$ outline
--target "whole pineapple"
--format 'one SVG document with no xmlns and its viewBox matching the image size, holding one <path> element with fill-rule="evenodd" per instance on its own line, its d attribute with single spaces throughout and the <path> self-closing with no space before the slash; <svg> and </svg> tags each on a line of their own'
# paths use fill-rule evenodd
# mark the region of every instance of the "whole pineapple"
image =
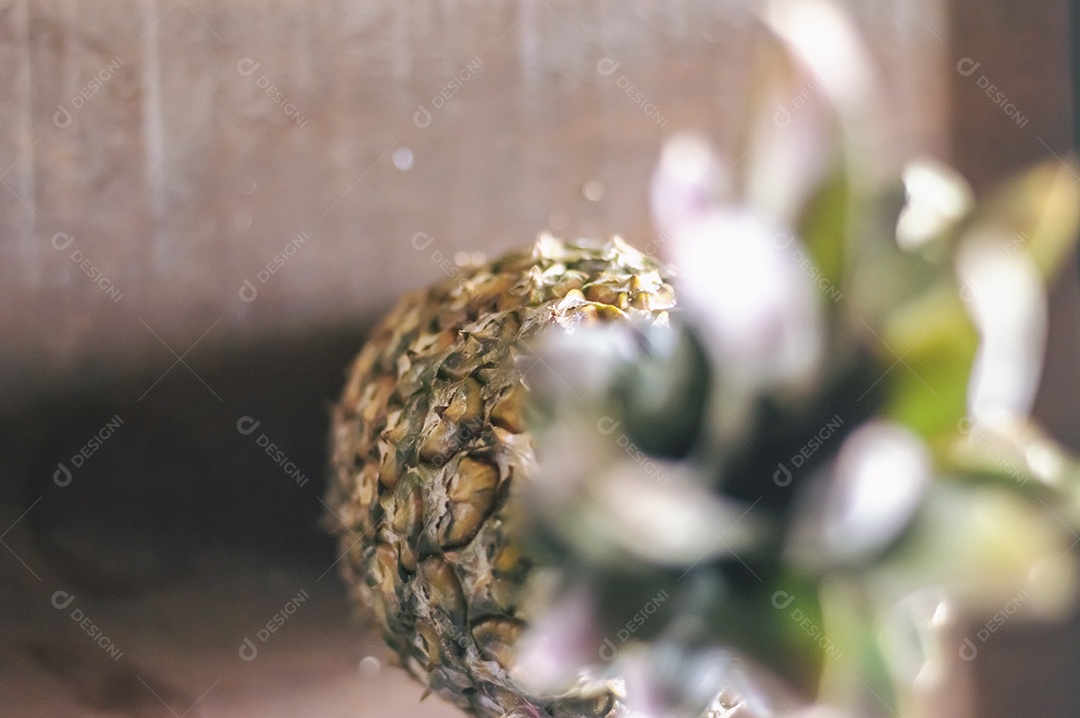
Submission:
<svg viewBox="0 0 1080 718">
<path fill-rule="evenodd" d="M 344 552 L 343 571 L 356 600 L 371 611 L 403 666 L 431 689 L 474 715 L 607 715 L 617 708 L 612 683 L 581 680 L 569 693 L 556 697 L 531 696 L 510 674 L 513 646 L 528 622 L 522 587 L 530 568 L 510 520 L 507 496 L 534 473 L 535 459 L 523 413 L 531 365 L 542 361 L 524 343 L 543 329 L 557 326 L 568 332 L 589 323 L 632 319 L 664 323 L 675 298 L 660 266 L 620 240 L 566 243 L 543 234 L 530 252 L 510 255 L 486 265 L 462 268 L 460 276 L 404 298 L 379 325 L 355 361 L 333 418 L 332 471 L 328 501 Z"/>
</svg>

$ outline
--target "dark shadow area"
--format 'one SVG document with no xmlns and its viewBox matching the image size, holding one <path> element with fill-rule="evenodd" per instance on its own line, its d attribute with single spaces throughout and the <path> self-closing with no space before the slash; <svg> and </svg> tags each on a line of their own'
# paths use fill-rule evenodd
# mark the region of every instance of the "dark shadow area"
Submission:
<svg viewBox="0 0 1080 718">
<path fill-rule="evenodd" d="M 334 545 L 320 526 L 329 410 L 342 384 L 345 367 L 361 346 L 364 334 L 351 328 L 254 342 L 223 343 L 230 349 L 185 358 L 185 363 L 142 371 L 123 380 L 89 387 L 78 395 L 50 397 L 19 416 L 6 416 L 0 426 L 0 441 L 9 471 L 0 494 L 17 516 L 26 512 L 19 529 L 27 530 L 53 569 L 76 585 L 107 592 L 125 592 L 181 575 L 190 557 L 204 549 L 231 548 L 320 563 L 334 556 Z"/>
<path fill-rule="evenodd" d="M 186 365 L 152 367 L 115 381 L 89 385 L 76 395 L 48 396 L 20 415 L 4 415 L 0 428 L 0 691 L 10 715 L 63 715 L 71 718 L 257 715 L 268 717 L 407 714 L 415 712 L 422 688 L 403 671 L 383 666 L 387 649 L 358 617 L 337 571 L 337 547 L 320 526 L 329 407 L 341 386 L 346 365 L 362 344 L 362 331 L 345 328 L 246 343 L 236 338 L 184 358 Z M 446 704 L 428 702 L 423 714 L 451 718 L 458 713 Z"/>
</svg>

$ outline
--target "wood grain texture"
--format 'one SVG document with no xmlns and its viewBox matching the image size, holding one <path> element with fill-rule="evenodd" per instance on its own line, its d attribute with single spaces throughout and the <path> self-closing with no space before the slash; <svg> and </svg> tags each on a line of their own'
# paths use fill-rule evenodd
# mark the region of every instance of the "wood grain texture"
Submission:
<svg viewBox="0 0 1080 718">
<path fill-rule="evenodd" d="M 0 9 L 0 57 L 11 72 L 0 88 L 0 386 L 12 411 L 39 392 L 115 382 L 138 368 L 169 366 L 183 352 L 220 319 L 189 358 L 297 328 L 365 326 L 404 290 L 440 277 L 439 259 L 463 251 L 500 251 L 530 242 L 544 227 L 571 234 L 621 232 L 642 245 L 649 237 L 645 187 L 663 137 L 683 128 L 704 130 L 729 151 L 734 147 L 746 102 L 749 57 L 761 32 L 749 13 L 758 2 L 687 0 L 673 3 L 529 2 L 274 2 L 16 0 Z M 945 23 L 939 0 L 896 2 L 851 2 L 882 67 L 894 148 L 943 151 Z M 591 179 L 604 184 L 603 200 L 587 201 L 580 190 Z M 436 238 L 423 253 L 410 244 L 418 231 Z M 255 302 L 239 298 L 246 279 L 258 289 Z M 620 66 L 608 76 L 596 69 L 606 57 Z"/>
</svg>

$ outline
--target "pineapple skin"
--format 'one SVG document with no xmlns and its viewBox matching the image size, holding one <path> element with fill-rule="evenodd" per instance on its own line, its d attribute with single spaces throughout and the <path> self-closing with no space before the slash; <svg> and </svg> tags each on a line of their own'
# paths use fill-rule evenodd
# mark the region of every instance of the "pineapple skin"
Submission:
<svg viewBox="0 0 1080 718">
<path fill-rule="evenodd" d="M 523 587 L 531 565 L 515 536 L 511 498 L 514 484 L 530 480 L 535 461 L 523 413 L 529 365 L 541 360 L 529 350 L 526 342 L 548 326 L 570 331 L 587 323 L 638 318 L 663 322 L 675 299 L 661 266 L 620 240 L 567 243 L 542 234 L 531 251 L 509 255 L 489 264 L 463 268 L 456 278 L 405 297 L 376 328 L 351 367 L 341 398 L 333 411 L 328 525 L 340 536 L 342 572 L 355 602 L 372 615 L 403 667 L 432 690 L 473 715 L 494 718 L 506 715 L 603 716 L 619 711 L 611 685 L 593 683 L 558 697 L 528 695 L 510 675 L 514 644 L 529 618 L 523 605 Z"/>
</svg>

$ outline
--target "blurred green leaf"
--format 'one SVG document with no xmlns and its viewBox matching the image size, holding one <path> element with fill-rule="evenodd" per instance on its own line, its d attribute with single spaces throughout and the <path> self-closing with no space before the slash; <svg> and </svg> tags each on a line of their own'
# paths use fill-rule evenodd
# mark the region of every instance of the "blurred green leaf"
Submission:
<svg viewBox="0 0 1080 718">
<path fill-rule="evenodd" d="M 797 233 L 809 250 L 814 263 L 824 277 L 835 287 L 843 291 L 845 284 L 844 267 L 848 244 L 851 240 L 851 220 L 850 213 L 853 202 L 852 189 L 846 169 L 843 165 L 838 165 L 819 186 L 803 207 L 797 226 Z"/>
<path fill-rule="evenodd" d="M 872 716 L 899 715 L 898 700 L 879 641 L 874 631 L 873 608 L 861 587 L 847 577 L 836 577 L 822 583 L 820 595 L 824 629 L 835 649 L 824 665 L 818 699 L 826 704 L 841 705 L 856 710 L 855 715 Z"/>
<path fill-rule="evenodd" d="M 1077 566 L 1068 554 L 1075 538 L 1062 521 L 1049 514 L 1048 507 L 1028 501 L 1015 492 L 1004 488 L 939 480 L 934 483 L 928 498 L 908 535 L 883 561 L 866 575 L 866 582 L 884 606 L 927 588 L 943 591 L 972 616 L 989 616 L 1019 595 L 1030 615 L 1062 618 L 1071 606 L 1076 592 Z"/>
<path fill-rule="evenodd" d="M 1021 237 L 1043 277 L 1050 277 L 1074 243 L 1080 221 L 1080 174 L 1072 161 L 1067 163 L 1054 159 L 1041 164 L 1008 181 L 979 203 L 971 222 L 970 231 L 1003 231 L 1012 236 Z"/>
<path fill-rule="evenodd" d="M 791 572 L 785 572 L 761 584 L 749 593 L 724 595 L 715 602 L 708 621 L 710 635 L 703 637 L 719 645 L 731 646 L 762 661 L 778 674 L 784 677 L 808 695 L 816 694 L 823 664 L 838 652 L 826 631 L 814 581 L 809 577 Z"/>
<path fill-rule="evenodd" d="M 855 334 L 864 333 L 868 326 L 878 333 L 901 308 L 920 301 L 929 293 L 936 290 L 942 282 L 951 277 L 951 269 L 945 262 L 934 262 L 918 254 L 902 250 L 898 244 L 892 228 L 882 221 L 881 217 L 869 215 L 860 218 L 857 235 L 851 246 L 851 257 L 847 260 L 849 274 L 845 288 L 847 320 Z"/>
<path fill-rule="evenodd" d="M 1008 487 L 1019 488 L 1033 497 L 1052 497 L 1055 490 L 1061 492 L 1076 480 L 1077 468 L 1075 461 L 1066 450 L 1030 420 L 1012 423 L 999 423 L 985 426 L 965 418 L 958 426 L 958 435 L 943 438 L 936 450 L 939 466 L 968 482 L 987 481 Z"/>
<path fill-rule="evenodd" d="M 889 316 L 877 349 L 884 367 L 892 367 L 884 380 L 886 387 L 885 415 L 930 438 L 943 432 L 954 430 L 959 420 L 965 416 L 968 380 L 979 339 L 957 291 L 951 283 L 942 281 L 933 290 Z"/>
</svg>

